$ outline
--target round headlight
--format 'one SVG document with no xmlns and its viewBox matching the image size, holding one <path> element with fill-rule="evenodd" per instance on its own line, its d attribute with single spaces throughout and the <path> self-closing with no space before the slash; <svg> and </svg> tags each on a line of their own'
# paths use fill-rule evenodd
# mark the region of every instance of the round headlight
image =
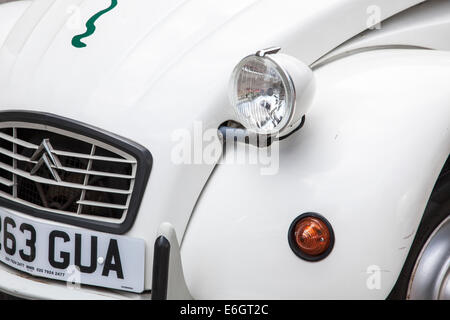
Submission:
<svg viewBox="0 0 450 320">
<path fill-rule="evenodd" d="M 230 90 L 230 99 L 232 104 L 235 108 L 236 114 L 240 122 L 248 129 L 261 133 L 271 134 L 278 131 L 287 124 L 292 113 L 295 92 L 291 81 L 286 73 L 273 61 L 264 57 L 250 56 L 241 61 L 235 69 L 232 75 Z"/>
<path fill-rule="evenodd" d="M 297 84 L 301 86 L 301 98 L 303 98 L 307 86 L 311 92 L 312 71 L 306 66 L 296 59 L 286 55 L 278 54 L 259 54 L 246 57 L 237 65 L 231 75 L 229 97 L 238 121 L 249 130 L 261 134 L 275 134 L 288 131 L 299 121 L 306 111 L 304 107 L 298 108 L 298 102 L 305 103 L 299 100 Z"/>
</svg>

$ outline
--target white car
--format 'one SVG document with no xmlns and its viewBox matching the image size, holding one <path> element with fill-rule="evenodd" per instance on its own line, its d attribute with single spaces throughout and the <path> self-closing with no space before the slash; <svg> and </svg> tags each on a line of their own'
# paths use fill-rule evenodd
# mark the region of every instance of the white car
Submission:
<svg viewBox="0 0 450 320">
<path fill-rule="evenodd" d="M 450 299 L 450 1 L 444 0 L 189 0 L 89 0 L 22 0 L 0 4 L 0 291 L 18 298 L 38 299 Z"/>
</svg>

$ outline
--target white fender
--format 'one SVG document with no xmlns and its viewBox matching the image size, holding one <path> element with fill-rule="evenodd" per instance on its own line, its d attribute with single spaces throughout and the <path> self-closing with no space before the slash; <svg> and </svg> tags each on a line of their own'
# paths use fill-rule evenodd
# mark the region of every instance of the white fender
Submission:
<svg viewBox="0 0 450 320">
<path fill-rule="evenodd" d="M 194 299 L 317 299 L 385 299 L 395 283 L 410 248 L 432 189 L 450 150 L 450 53 L 426 50 L 376 50 L 348 56 L 315 70 L 317 85 L 316 99 L 302 129 L 279 144 L 280 152 L 279 171 L 273 175 L 261 175 L 261 166 L 255 165 L 224 164 L 217 167 L 199 200 L 185 235 L 181 248 L 186 280 Z M 299 259 L 290 249 L 287 238 L 289 226 L 296 217 L 307 212 L 315 212 L 324 216 L 332 224 L 336 238 L 333 251 L 325 260 L 312 263 Z"/>
</svg>

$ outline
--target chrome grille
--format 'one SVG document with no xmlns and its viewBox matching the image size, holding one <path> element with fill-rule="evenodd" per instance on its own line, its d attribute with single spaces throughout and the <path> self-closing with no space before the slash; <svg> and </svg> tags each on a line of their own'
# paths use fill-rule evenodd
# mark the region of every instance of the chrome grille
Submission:
<svg viewBox="0 0 450 320">
<path fill-rule="evenodd" d="M 63 215 L 68 215 L 90 219 L 119 223 L 125 220 L 134 188 L 137 168 L 137 160 L 132 156 L 110 145 L 92 138 L 42 124 L 22 122 L 0 122 L 0 197 L 13 201 L 19 204 Z"/>
</svg>

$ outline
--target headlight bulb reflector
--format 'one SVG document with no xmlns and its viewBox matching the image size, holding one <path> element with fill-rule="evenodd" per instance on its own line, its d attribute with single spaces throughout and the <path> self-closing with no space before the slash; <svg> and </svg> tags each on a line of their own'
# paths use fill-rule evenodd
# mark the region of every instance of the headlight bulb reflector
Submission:
<svg viewBox="0 0 450 320">
<path fill-rule="evenodd" d="M 249 56 L 241 61 L 234 70 L 231 78 L 230 89 L 230 101 L 234 107 L 237 118 L 246 128 L 257 133 L 264 134 L 272 134 L 278 132 L 288 124 L 292 115 L 293 109 L 295 102 L 295 91 L 292 81 L 287 73 L 273 60 L 267 57 Z"/>
</svg>

